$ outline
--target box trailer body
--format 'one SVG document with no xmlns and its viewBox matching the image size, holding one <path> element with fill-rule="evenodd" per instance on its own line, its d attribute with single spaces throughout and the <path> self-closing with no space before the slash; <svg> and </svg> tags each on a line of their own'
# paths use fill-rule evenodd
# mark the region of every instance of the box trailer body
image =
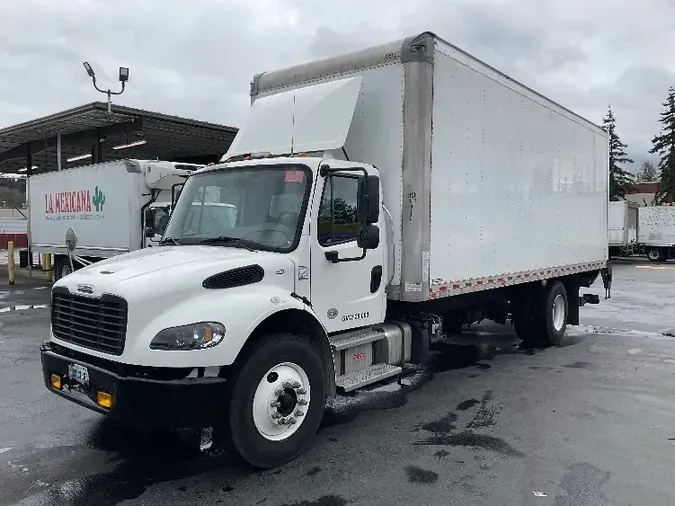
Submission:
<svg viewBox="0 0 675 506">
<path fill-rule="evenodd" d="M 288 461 L 305 449 L 321 423 L 326 399 L 419 370 L 430 358 L 430 343 L 444 338 L 444 332 L 485 319 L 512 323 L 525 344 L 561 344 L 567 324 L 579 324 L 579 307 L 600 298 L 579 293 L 601 276 L 609 297 L 612 270 L 608 258 L 608 137 L 602 129 L 429 33 L 369 49 L 254 76 L 249 117 L 220 163 L 195 172 L 185 182 L 159 246 L 106 259 L 99 268 L 87 267 L 54 284 L 52 312 L 60 316 L 41 351 L 44 382 L 52 392 L 75 401 L 69 390 L 89 392 L 89 408 L 121 421 L 159 427 L 215 427 L 234 454 L 255 467 L 270 468 Z M 103 298 L 116 309 L 117 319 L 102 343 L 66 318 L 72 308 Z M 207 193 L 222 210 L 222 217 L 195 224 L 195 205 L 204 213 Z"/>
<path fill-rule="evenodd" d="M 173 185 L 182 183 L 192 170 L 199 169 L 202 165 L 190 165 L 159 161 L 131 160 L 120 160 L 35 175 L 28 179 L 30 201 L 29 213 L 31 250 L 36 253 L 50 253 L 55 255 L 55 266 L 57 277 L 61 276 L 63 270 L 70 271 L 70 266 L 67 257 L 66 234 L 69 229 L 75 232 L 78 244 L 72 254 L 95 261 L 148 246 L 153 244 L 143 231 L 147 210 L 168 207 L 171 201 Z"/>
<path fill-rule="evenodd" d="M 617 256 L 624 256 L 631 255 L 637 252 L 638 238 L 638 212 L 640 206 L 636 203 L 627 201 L 610 201 L 608 211 L 608 239 L 610 254 Z"/>
<path fill-rule="evenodd" d="M 338 145 L 334 156 L 346 155 L 349 159 L 371 163 L 381 171 L 383 202 L 392 215 L 395 258 L 389 297 L 407 301 L 418 301 L 504 285 L 516 279 L 545 277 L 550 269 L 589 270 L 607 262 L 608 138 L 604 130 L 506 76 L 437 37 L 421 37 L 377 51 L 363 51 L 254 77 L 251 89 L 254 109 L 257 100 L 287 91 L 356 76 L 362 81 L 355 107 L 326 104 L 304 118 L 313 125 L 301 131 L 309 140 L 294 151 L 313 151 L 311 136 L 317 136 L 315 118 L 335 118 L 338 110 L 344 121 L 332 123 L 337 135 L 348 128 L 344 150 Z M 273 142 L 285 130 L 272 122 L 268 127 L 273 134 L 261 135 L 262 126 L 252 112 L 250 124 L 241 130 L 226 156 L 258 150 L 275 152 L 275 144 L 286 150 L 283 142 Z M 296 124 L 293 129 L 297 136 L 304 124 Z"/>
<path fill-rule="evenodd" d="M 639 208 L 638 215 L 638 242 L 645 251 L 649 259 L 654 262 L 658 262 L 667 260 L 673 257 L 675 253 L 675 207 L 671 206 L 647 206 Z"/>
</svg>

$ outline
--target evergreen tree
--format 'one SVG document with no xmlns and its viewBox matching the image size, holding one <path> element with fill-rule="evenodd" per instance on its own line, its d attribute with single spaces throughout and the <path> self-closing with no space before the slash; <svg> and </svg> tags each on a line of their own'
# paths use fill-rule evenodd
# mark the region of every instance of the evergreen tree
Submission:
<svg viewBox="0 0 675 506">
<path fill-rule="evenodd" d="M 666 108 L 661 114 L 661 119 L 659 120 L 663 125 L 661 133 L 653 138 L 652 142 L 653 146 L 650 153 L 659 155 L 660 160 L 658 166 L 660 177 L 659 187 L 655 197 L 655 204 L 671 203 L 675 201 L 675 88 L 669 87 L 668 99 L 662 105 Z"/>
<path fill-rule="evenodd" d="M 644 182 L 652 182 L 658 180 L 658 172 L 656 168 L 651 161 L 645 161 L 641 167 L 638 173 L 637 177 L 637 181 Z"/>
<path fill-rule="evenodd" d="M 610 200 L 619 200 L 624 197 L 626 193 L 635 188 L 635 182 L 632 174 L 620 167 L 621 164 L 634 162 L 627 155 L 625 151 L 627 145 L 622 143 L 616 131 L 616 119 L 610 107 L 609 107 L 607 116 L 603 120 L 603 130 L 609 134 L 609 168 L 610 172 L 609 176 L 610 182 Z"/>
</svg>

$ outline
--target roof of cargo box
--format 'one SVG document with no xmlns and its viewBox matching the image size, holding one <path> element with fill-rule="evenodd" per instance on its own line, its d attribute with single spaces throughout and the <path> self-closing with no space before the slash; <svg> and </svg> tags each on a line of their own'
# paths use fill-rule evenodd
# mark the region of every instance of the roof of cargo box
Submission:
<svg viewBox="0 0 675 506">
<path fill-rule="evenodd" d="M 237 128 L 112 104 L 110 113 L 108 113 L 108 103 L 94 102 L 88 104 L 16 125 L 0 129 L 0 174 L 39 173 L 57 170 L 57 136 L 60 135 L 62 169 L 124 158 L 149 159 L 201 163 L 216 162 L 227 150 L 237 132 Z M 28 171 L 27 164 L 30 158 L 32 170 Z"/>
<path fill-rule="evenodd" d="M 350 74 L 360 69 L 385 65 L 397 61 L 401 63 L 412 62 L 425 62 L 433 64 L 435 52 L 427 50 L 436 40 L 454 52 L 487 68 L 509 81 L 522 87 L 542 99 L 558 107 L 589 126 L 601 131 L 601 126 L 566 107 L 495 68 L 432 32 L 426 31 L 415 35 L 356 51 L 275 70 L 256 74 L 251 82 L 250 95 L 255 98 L 258 94 L 313 81 L 320 81 L 333 76 Z"/>
</svg>

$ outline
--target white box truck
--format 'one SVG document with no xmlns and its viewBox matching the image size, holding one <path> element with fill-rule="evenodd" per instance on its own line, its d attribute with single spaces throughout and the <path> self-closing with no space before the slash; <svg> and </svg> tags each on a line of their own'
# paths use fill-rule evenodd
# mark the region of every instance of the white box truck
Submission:
<svg viewBox="0 0 675 506">
<path fill-rule="evenodd" d="M 53 253 L 56 278 L 60 279 L 84 264 L 93 263 L 105 258 L 153 245 L 158 242 L 162 223 L 167 222 L 173 193 L 179 189 L 191 172 L 204 166 L 172 162 L 125 159 L 35 175 L 28 179 L 30 201 L 29 216 L 29 238 L 31 249 L 34 253 Z M 78 243 L 69 259 L 66 242 L 66 233 Z"/>
<path fill-rule="evenodd" d="M 638 210 L 640 206 L 636 203 L 628 201 L 610 201 L 608 211 L 608 234 L 609 250 L 610 256 L 629 256 L 638 252 Z"/>
<path fill-rule="evenodd" d="M 53 285 L 51 335 L 41 348 L 44 382 L 50 391 L 125 423 L 159 427 L 212 427 L 232 453 L 257 468 L 275 467 L 297 456 L 309 443 L 321 423 L 327 398 L 395 378 L 429 359 L 431 341 L 442 338 L 443 327 L 489 319 L 514 322 L 519 337 L 530 343 L 561 343 L 567 324 L 579 324 L 580 287 L 591 285 L 601 273 L 607 289 L 611 281 L 607 243 L 608 137 L 600 128 L 429 33 L 361 51 L 255 76 L 250 117 L 219 164 L 194 172 L 184 186 L 159 247 L 121 255 L 76 272 Z M 206 194 L 236 209 L 234 220 L 195 225 L 190 213 Z M 78 319 L 82 307 L 93 311 L 87 321 Z"/>
<path fill-rule="evenodd" d="M 640 207 L 638 213 L 638 242 L 645 252 L 649 260 L 653 262 L 663 262 L 675 256 L 675 207 L 671 206 L 648 206 L 646 207 Z"/>
</svg>

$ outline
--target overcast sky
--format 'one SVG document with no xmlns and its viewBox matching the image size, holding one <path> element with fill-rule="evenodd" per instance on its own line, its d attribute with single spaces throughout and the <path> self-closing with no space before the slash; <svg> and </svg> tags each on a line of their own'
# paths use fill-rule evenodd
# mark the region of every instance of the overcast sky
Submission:
<svg viewBox="0 0 675 506">
<path fill-rule="evenodd" d="M 96 71 L 100 86 L 117 87 L 117 68 L 122 65 L 131 67 L 127 92 L 116 100 L 120 104 L 241 127 L 249 105 L 249 82 L 254 73 L 364 47 L 429 30 L 598 124 L 610 103 L 617 117 L 618 131 L 637 165 L 648 156 L 651 138 L 659 131 L 658 117 L 669 86 L 675 85 L 675 0 L 332 0 L 0 0 L 0 128 L 106 97 L 94 91 L 81 64 L 87 59 Z"/>
</svg>

